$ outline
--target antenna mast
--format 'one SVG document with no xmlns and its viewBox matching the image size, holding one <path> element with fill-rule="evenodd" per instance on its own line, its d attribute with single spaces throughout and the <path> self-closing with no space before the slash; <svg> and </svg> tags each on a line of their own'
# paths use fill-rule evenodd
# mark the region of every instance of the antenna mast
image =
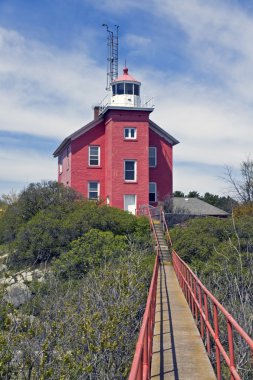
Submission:
<svg viewBox="0 0 253 380">
<path fill-rule="evenodd" d="M 107 60 L 107 83 L 106 90 L 109 91 L 111 87 L 111 83 L 118 77 L 118 32 L 119 26 L 115 25 L 115 32 L 114 32 L 110 30 L 109 29 L 107 24 L 103 24 L 102 26 L 106 27 L 107 33 L 108 33 L 107 40 L 108 55 Z"/>
</svg>

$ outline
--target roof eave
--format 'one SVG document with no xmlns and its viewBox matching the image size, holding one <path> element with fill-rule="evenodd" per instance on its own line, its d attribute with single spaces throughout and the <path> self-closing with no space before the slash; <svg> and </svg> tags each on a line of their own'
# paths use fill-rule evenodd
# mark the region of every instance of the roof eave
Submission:
<svg viewBox="0 0 253 380">
<path fill-rule="evenodd" d="M 150 128 L 154 131 L 158 133 L 161 137 L 165 138 L 172 146 L 176 145 L 180 142 L 171 135 L 164 130 L 151 120 L 150 121 Z"/>
<path fill-rule="evenodd" d="M 59 156 L 59 155 L 63 149 L 67 146 L 69 142 L 77 138 L 81 135 L 94 127 L 98 124 L 103 120 L 103 115 L 101 114 L 97 119 L 93 120 L 84 126 L 64 139 L 63 141 L 55 151 L 54 150 L 53 156 L 55 157 Z"/>
</svg>

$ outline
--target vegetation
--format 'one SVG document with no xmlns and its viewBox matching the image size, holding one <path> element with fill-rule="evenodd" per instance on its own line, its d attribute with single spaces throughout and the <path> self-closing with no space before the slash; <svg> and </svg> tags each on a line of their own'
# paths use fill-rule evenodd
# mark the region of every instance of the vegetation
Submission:
<svg viewBox="0 0 253 380">
<path fill-rule="evenodd" d="M 33 296 L 17 309 L 7 302 L 4 295 L 7 285 L 0 285 L 0 379 L 126 379 L 129 371 L 140 324 L 144 310 L 154 262 L 148 222 L 146 218 L 137 218 L 125 212 L 82 199 L 79 194 L 54 182 L 38 184 L 32 184 L 15 199 L 7 204 L 4 211 L 0 216 L 0 253 L 8 253 L 7 261 L 8 275 L 27 268 L 30 270 L 47 268 L 43 281 L 39 282 L 35 279 L 28 284 Z"/>
<path fill-rule="evenodd" d="M 253 161 L 249 156 L 246 160 L 242 161 L 240 168 L 240 177 L 239 179 L 235 177 L 231 168 L 229 167 L 226 168 L 225 180 L 229 183 L 236 199 L 241 203 L 253 202 Z"/>
<path fill-rule="evenodd" d="M 248 205 L 238 206 L 234 213 L 236 216 L 227 219 L 205 218 L 198 218 L 190 220 L 183 226 L 177 226 L 171 230 L 171 235 L 174 248 L 178 253 L 191 267 L 197 274 L 209 290 L 217 297 L 220 302 L 231 314 L 243 329 L 251 336 L 253 335 L 252 313 L 253 297 L 253 233 L 252 204 Z M 252 367 L 250 367 L 250 354 L 247 350 L 243 341 L 235 333 L 235 348 L 238 361 L 238 368 L 243 379 L 252 379 L 253 373 Z M 221 339 L 227 347 L 226 325 L 224 321 L 224 325 L 221 329 Z M 224 379 L 229 376 L 224 368 Z"/>
</svg>

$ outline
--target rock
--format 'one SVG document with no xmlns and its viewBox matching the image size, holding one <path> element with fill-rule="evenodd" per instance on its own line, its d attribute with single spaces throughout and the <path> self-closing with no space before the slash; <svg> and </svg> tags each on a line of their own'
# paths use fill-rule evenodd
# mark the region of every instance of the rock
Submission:
<svg viewBox="0 0 253 380">
<path fill-rule="evenodd" d="M 26 285 L 22 283 L 16 283 L 11 285 L 6 288 L 4 296 L 4 300 L 12 304 L 16 308 L 28 301 L 31 297 L 32 295 L 30 290 L 27 285 Z"/>
<path fill-rule="evenodd" d="M 8 271 L 7 270 L 7 266 L 4 264 L 0 264 L 0 273 Z"/>
</svg>

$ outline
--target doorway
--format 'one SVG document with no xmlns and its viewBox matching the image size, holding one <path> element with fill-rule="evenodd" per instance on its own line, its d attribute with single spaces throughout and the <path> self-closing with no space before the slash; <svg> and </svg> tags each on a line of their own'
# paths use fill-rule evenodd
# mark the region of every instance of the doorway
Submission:
<svg viewBox="0 0 253 380">
<path fill-rule="evenodd" d="M 124 210 L 129 212 L 135 215 L 136 213 L 136 195 L 130 194 L 128 195 L 124 195 Z"/>
</svg>

